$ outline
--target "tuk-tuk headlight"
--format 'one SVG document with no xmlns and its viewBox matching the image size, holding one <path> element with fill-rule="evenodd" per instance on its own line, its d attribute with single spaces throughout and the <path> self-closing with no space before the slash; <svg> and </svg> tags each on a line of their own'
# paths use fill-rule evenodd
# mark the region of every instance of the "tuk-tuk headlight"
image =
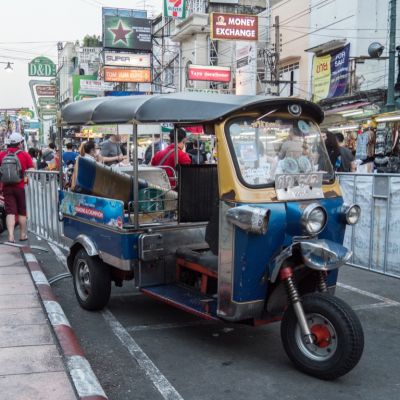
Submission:
<svg viewBox="0 0 400 400">
<path fill-rule="evenodd" d="M 361 210 L 360 206 L 356 204 L 353 204 L 349 206 L 343 206 L 343 211 L 345 218 L 347 224 L 351 225 L 355 225 L 359 220 L 361 214 Z"/>
<path fill-rule="evenodd" d="M 304 211 L 301 218 L 301 222 L 303 227 L 308 234 L 312 235 L 316 235 L 320 233 L 324 228 L 326 224 L 327 220 L 327 214 L 325 209 L 318 204 L 314 203 L 307 206 Z"/>
</svg>

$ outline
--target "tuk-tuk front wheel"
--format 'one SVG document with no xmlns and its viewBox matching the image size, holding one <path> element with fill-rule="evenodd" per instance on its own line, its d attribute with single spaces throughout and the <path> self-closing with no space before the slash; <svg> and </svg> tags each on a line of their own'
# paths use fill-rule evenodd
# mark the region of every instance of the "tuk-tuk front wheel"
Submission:
<svg viewBox="0 0 400 400">
<path fill-rule="evenodd" d="M 335 379 L 347 373 L 355 367 L 362 355 L 364 344 L 364 337 L 361 324 L 356 314 L 346 303 L 339 299 L 324 293 L 312 293 L 302 297 L 302 304 L 307 322 L 313 338 L 313 344 L 308 343 L 304 338 L 296 317 L 293 307 L 289 307 L 284 314 L 281 326 L 281 336 L 284 348 L 291 361 L 301 370 L 306 373 L 321 379 L 330 380 Z"/>
<path fill-rule="evenodd" d="M 111 289 L 111 281 L 110 270 L 99 258 L 89 256 L 84 249 L 80 249 L 77 253 L 74 259 L 73 270 L 73 283 L 76 296 L 79 303 L 84 309 L 93 311 L 95 310 L 99 310 L 105 307 L 109 300 Z"/>
</svg>

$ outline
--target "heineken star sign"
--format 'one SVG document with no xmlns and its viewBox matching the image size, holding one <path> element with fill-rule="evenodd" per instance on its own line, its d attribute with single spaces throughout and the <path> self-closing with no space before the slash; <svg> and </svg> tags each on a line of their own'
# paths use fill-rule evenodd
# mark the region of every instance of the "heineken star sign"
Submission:
<svg viewBox="0 0 400 400">
<path fill-rule="evenodd" d="M 51 77 L 56 76 L 56 66 L 53 61 L 46 57 L 38 57 L 34 59 L 28 64 L 28 76 L 43 77 Z"/>
<path fill-rule="evenodd" d="M 104 15 L 103 32 L 103 44 L 105 48 L 113 48 L 138 50 L 151 51 L 152 47 L 151 20 L 142 18 L 114 16 Z"/>
</svg>

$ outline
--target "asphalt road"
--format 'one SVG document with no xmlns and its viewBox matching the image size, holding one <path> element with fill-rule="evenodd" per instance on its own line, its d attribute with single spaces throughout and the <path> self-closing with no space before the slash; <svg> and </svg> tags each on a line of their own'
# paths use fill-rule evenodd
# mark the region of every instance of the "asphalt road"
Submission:
<svg viewBox="0 0 400 400">
<path fill-rule="evenodd" d="M 355 369 L 345 376 L 333 382 L 322 381 L 300 373 L 288 360 L 280 341 L 279 323 L 256 328 L 238 325 L 207 322 L 144 296 L 135 290 L 132 282 L 127 282 L 122 289 L 114 287 L 108 308 L 101 312 L 89 312 L 80 308 L 75 298 L 71 277 L 54 282 L 52 286 L 84 350 L 86 356 L 110 400 L 146 399 L 191 400 L 211 400 L 318 399 L 331 400 L 335 399 L 400 400 L 400 280 L 349 267 L 343 267 L 340 273 L 337 296 L 348 302 L 356 311 L 363 325 L 365 336 L 365 349 L 362 359 Z M 33 250 L 49 280 L 65 271 L 65 267 L 49 247 L 49 253 Z M 47 243 L 31 238 L 30 243 L 48 247 Z"/>
</svg>

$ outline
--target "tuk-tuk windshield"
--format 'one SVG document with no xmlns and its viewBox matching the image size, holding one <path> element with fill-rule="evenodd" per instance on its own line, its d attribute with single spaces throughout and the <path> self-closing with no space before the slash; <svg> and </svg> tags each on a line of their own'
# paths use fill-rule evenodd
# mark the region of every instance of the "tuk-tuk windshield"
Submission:
<svg viewBox="0 0 400 400">
<path fill-rule="evenodd" d="M 284 118 L 269 117 L 260 119 L 253 117 L 240 117 L 230 120 L 226 127 L 226 132 L 239 179 L 247 186 L 266 187 L 275 185 L 275 174 L 292 174 L 318 172 L 323 172 L 324 181 L 333 179 L 334 175 L 333 169 L 331 164 L 317 124 L 308 119 Z"/>
</svg>

